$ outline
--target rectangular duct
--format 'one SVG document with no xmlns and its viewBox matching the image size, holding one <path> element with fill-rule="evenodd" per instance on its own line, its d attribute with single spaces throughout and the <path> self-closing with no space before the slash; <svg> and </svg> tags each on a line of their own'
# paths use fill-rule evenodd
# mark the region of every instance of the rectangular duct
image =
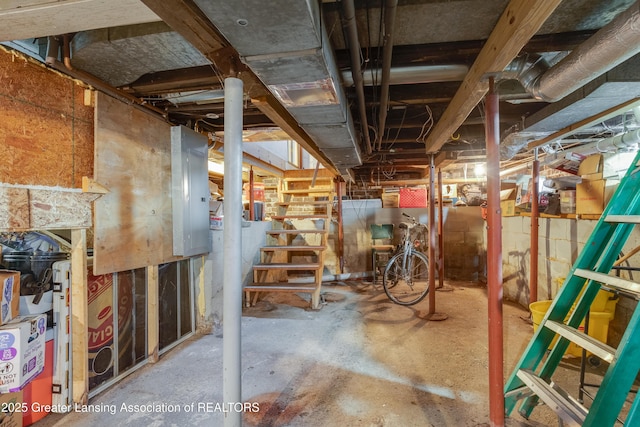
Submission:
<svg viewBox="0 0 640 427">
<path fill-rule="evenodd" d="M 361 154 L 340 76 L 326 30 L 321 23 L 321 12 L 318 1 L 278 0 L 270 3 L 269 13 L 264 13 L 264 2 L 260 0 L 212 1 L 196 0 L 196 3 L 239 53 L 246 64 L 264 83 L 314 141 L 319 148 L 344 176 L 347 168 L 361 165 Z"/>
</svg>

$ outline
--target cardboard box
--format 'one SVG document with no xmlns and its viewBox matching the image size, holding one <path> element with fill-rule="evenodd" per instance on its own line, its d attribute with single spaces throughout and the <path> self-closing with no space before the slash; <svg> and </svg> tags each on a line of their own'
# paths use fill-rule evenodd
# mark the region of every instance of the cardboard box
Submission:
<svg viewBox="0 0 640 427">
<path fill-rule="evenodd" d="M 603 179 L 603 169 L 604 165 L 603 158 L 602 154 L 594 154 L 587 157 L 581 162 L 578 170 L 578 174 L 582 177 L 583 181 L 588 180 L 599 180 Z"/>
<path fill-rule="evenodd" d="M 0 427 L 23 427 L 23 394 L 20 390 L 20 392 L 0 394 Z"/>
<path fill-rule="evenodd" d="M 8 323 L 11 320 L 19 315 L 20 287 L 20 274 L 18 271 L 6 270 L 0 270 L 0 283 L 2 295 L 0 297 L 0 325 Z"/>
<path fill-rule="evenodd" d="M 515 208 L 517 199 L 519 195 L 519 187 L 514 183 L 504 183 L 501 185 L 500 198 L 500 204 L 501 212 L 503 217 L 512 216 L 516 216 Z"/>
<path fill-rule="evenodd" d="M 45 314 L 33 316 L 19 317 L 0 327 L 0 393 L 4 393 L 18 391 L 27 383 L 44 369 L 45 353 L 45 337 L 47 318 Z"/>
<path fill-rule="evenodd" d="M 559 190 L 560 200 L 560 212 L 564 214 L 571 214 L 576 212 L 576 190 Z"/>
<path fill-rule="evenodd" d="M 596 215 L 601 214 L 614 193 L 619 182 L 618 180 L 584 180 L 576 186 L 576 214 L 581 215 L 591 214 Z"/>
<path fill-rule="evenodd" d="M 382 203 L 382 207 L 385 208 L 398 208 L 399 206 L 399 193 L 384 193 L 381 195 Z"/>
</svg>

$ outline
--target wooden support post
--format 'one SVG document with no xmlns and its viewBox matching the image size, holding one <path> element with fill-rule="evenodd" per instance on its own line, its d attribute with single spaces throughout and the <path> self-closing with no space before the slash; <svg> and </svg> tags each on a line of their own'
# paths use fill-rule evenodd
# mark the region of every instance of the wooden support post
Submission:
<svg viewBox="0 0 640 427">
<path fill-rule="evenodd" d="M 254 222 L 255 218 L 255 214 L 254 209 L 255 209 L 254 180 L 254 176 L 253 167 L 250 168 L 249 177 L 249 220 Z"/>
<path fill-rule="evenodd" d="M 86 229 L 72 229 L 71 234 L 72 247 L 71 252 L 71 308 L 72 318 L 71 322 L 72 336 L 72 401 L 83 406 L 88 403 L 89 382 L 88 349 L 88 298 L 87 265 L 86 251 L 87 247 Z"/>
<path fill-rule="evenodd" d="M 539 226 L 539 197 L 538 193 L 539 185 L 539 172 L 540 166 L 538 158 L 538 148 L 534 148 L 535 158 L 532 167 L 531 192 L 531 204 L 530 253 L 530 294 L 529 303 L 537 302 L 538 297 L 538 270 Z"/>
<path fill-rule="evenodd" d="M 159 360 L 159 274 L 159 269 L 157 265 L 147 267 L 147 325 L 148 361 L 153 364 Z"/>
</svg>

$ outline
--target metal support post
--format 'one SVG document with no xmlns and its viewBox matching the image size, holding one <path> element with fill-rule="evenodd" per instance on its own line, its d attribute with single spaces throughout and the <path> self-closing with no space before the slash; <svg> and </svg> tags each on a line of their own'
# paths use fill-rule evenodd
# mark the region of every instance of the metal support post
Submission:
<svg viewBox="0 0 640 427">
<path fill-rule="evenodd" d="M 489 91 L 485 100 L 486 122 L 485 128 L 486 136 L 487 172 L 487 192 L 488 214 L 487 220 L 488 234 L 487 262 L 488 282 L 488 307 L 489 385 L 490 421 L 492 427 L 504 427 L 504 399 L 503 390 L 504 386 L 503 361 L 503 322 L 502 299 L 503 292 L 502 267 L 502 225 L 500 203 L 499 144 L 500 138 L 499 115 L 499 100 L 492 76 L 489 81 Z"/>
<path fill-rule="evenodd" d="M 224 251 L 223 296 L 223 399 L 225 404 L 241 403 L 241 326 L 242 304 L 242 269 L 239 261 L 242 257 L 241 239 L 242 235 L 242 169 L 243 81 L 236 78 L 225 78 L 224 119 L 224 141 L 225 145 L 224 162 L 224 187 L 225 191 L 223 245 Z M 230 411 L 224 413 L 224 427 L 240 427 L 242 423 L 242 412 Z"/>
</svg>

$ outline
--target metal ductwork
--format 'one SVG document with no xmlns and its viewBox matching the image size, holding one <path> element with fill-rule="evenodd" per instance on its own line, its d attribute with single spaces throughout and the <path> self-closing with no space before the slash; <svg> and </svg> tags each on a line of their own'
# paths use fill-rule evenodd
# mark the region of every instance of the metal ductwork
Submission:
<svg viewBox="0 0 640 427">
<path fill-rule="evenodd" d="M 467 65 L 452 64 L 450 65 L 424 65 L 400 67 L 394 67 L 390 68 L 389 85 L 395 85 L 429 83 L 463 81 L 469 69 Z M 381 69 L 370 69 L 362 75 L 362 81 L 365 86 L 372 86 L 378 84 L 378 76 L 381 75 Z M 348 86 L 355 84 L 350 71 L 344 71 L 342 74 L 344 84 Z"/>
<path fill-rule="evenodd" d="M 613 20 L 550 69 L 547 61 L 536 55 L 523 55 L 515 59 L 502 73 L 502 78 L 514 78 L 520 81 L 525 89 L 535 98 L 548 102 L 557 102 L 591 81 L 624 62 L 640 52 L 640 1 L 637 1 L 628 9 L 620 14 Z"/>
<path fill-rule="evenodd" d="M 511 135 L 503 143 L 510 145 L 501 151 L 509 158 L 513 156 L 526 140 L 530 140 L 532 135 L 542 135 L 551 133 L 567 127 L 588 117 L 636 98 L 640 92 L 640 1 L 636 1 L 630 8 L 623 12 L 563 59 L 552 67 L 541 57 L 534 55 L 524 55 L 515 59 L 502 73 L 503 78 L 517 79 L 533 97 L 553 103 L 527 118 L 522 131 Z"/>
<path fill-rule="evenodd" d="M 211 64 L 205 57 L 179 34 L 174 31 L 164 22 L 144 24 L 93 30 L 77 33 L 72 40 L 72 60 L 74 67 L 81 69 L 96 76 L 113 86 L 117 87 L 131 83 L 146 73 L 206 65 Z M 168 45 L 172 54 L 167 55 Z"/>
<path fill-rule="evenodd" d="M 264 2 L 260 0 L 238 0 L 231 2 L 223 0 L 194 0 L 200 9 L 234 47 L 248 66 L 265 84 L 307 133 L 343 176 L 348 175 L 348 169 L 362 164 L 360 148 L 357 142 L 355 130 L 329 40 L 321 20 L 320 4 L 313 0 L 280 0 L 270 3 L 270 13 L 264 13 Z"/>
</svg>

